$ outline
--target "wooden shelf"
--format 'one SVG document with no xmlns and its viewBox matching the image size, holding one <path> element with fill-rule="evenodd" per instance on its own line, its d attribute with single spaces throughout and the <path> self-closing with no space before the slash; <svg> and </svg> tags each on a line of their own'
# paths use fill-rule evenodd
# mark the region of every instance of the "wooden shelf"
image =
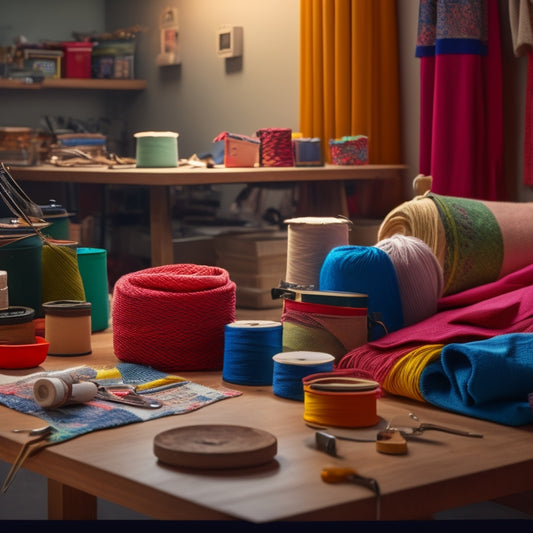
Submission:
<svg viewBox="0 0 533 533">
<path fill-rule="evenodd" d="M 76 90 L 125 90 L 138 91 L 146 88 L 146 81 L 139 79 L 115 79 L 75 78 L 67 78 L 53 79 L 49 78 L 39 83 L 26 83 L 16 80 L 0 79 L 0 89 L 29 90 L 61 89 Z"/>
</svg>

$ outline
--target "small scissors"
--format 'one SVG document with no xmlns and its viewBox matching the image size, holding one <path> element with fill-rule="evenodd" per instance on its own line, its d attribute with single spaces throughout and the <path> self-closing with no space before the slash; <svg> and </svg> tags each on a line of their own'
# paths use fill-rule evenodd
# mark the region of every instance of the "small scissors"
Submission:
<svg viewBox="0 0 533 533">
<path fill-rule="evenodd" d="M 163 404 L 157 400 L 146 398 L 136 392 L 134 386 L 126 384 L 121 384 L 106 386 L 96 384 L 98 385 L 97 392 L 95 398 L 103 400 L 115 402 L 143 408 L 156 409 L 162 407 Z"/>
<path fill-rule="evenodd" d="M 394 418 L 387 426 L 385 431 L 398 431 L 402 436 L 406 437 L 419 435 L 423 433 L 427 430 L 434 430 L 468 437 L 479 438 L 483 438 L 482 434 L 466 431 L 430 423 L 422 423 L 415 414 L 411 412 L 408 414 L 409 420 L 408 422 L 403 424 L 393 423 Z M 417 422 L 413 426 L 412 421 Z"/>
</svg>

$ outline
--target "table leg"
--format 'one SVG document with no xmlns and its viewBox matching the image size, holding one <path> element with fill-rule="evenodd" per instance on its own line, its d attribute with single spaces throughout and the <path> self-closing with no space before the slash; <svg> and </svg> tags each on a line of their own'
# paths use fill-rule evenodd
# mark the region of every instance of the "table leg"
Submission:
<svg viewBox="0 0 533 533">
<path fill-rule="evenodd" d="M 170 202 L 170 192 L 168 187 L 164 186 L 150 186 L 150 228 L 151 250 L 151 263 L 152 267 L 174 263 L 172 235 L 172 218 Z"/>
<path fill-rule="evenodd" d="M 48 479 L 48 520 L 97 520 L 97 497 L 51 479 Z"/>
</svg>

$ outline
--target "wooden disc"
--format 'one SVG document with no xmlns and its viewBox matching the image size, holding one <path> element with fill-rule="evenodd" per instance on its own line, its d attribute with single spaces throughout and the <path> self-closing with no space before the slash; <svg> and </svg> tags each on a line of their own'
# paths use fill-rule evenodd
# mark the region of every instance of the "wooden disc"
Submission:
<svg viewBox="0 0 533 533">
<path fill-rule="evenodd" d="M 175 466 L 203 469 L 218 469 L 239 468 L 260 465 L 271 461 L 277 452 L 277 439 L 271 434 L 263 430 L 242 426 L 216 425 L 202 425 L 188 426 L 171 429 L 157 434 L 154 439 L 154 452 L 160 461 Z"/>
</svg>

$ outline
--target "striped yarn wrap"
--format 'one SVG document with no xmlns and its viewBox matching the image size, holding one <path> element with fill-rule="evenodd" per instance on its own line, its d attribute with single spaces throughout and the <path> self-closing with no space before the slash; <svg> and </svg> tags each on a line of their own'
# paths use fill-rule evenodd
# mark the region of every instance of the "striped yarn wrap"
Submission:
<svg viewBox="0 0 533 533">
<path fill-rule="evenodd" d="M 436 257 L 426 243 L 415 237 L 397 234 L 377 242 L 376 247 L 385 251 L 391 259 L 395 269 L 398 280 L 405 326 L 411 325 L 437 313 L 437 303 L 443 292 L 443 271 Z"/>
<path fill-rule="evenodd" d="M 444 285 L 443 296 L 447 296 L 492 282 L 533 263 L 533 248 L 530 244 L 530 226 L 527 222 L 533 220 L 533 202 L 506 202 L 484 201 L 446 196 L 442 196 L 428 192 L 400 205 L 387 214 L 378 231 L 378 242 L 395 234 L 408 235 L 421 239 L 431 248 L 443 269 Z"/>
<path fill-rule="evenodd" d="M 220 370 L 223 365 L 224 343 L 224 326 L 235 321 L 236 286 L 225 269 L 217 267 L 190 264 L 175 264 L 150 268 L 124 275 L 115 283 L 112 302 L 113 344 L 115 355 L 123 362 L 144 364 L 163 371 Z"/>
<path fill-rule="evenodd" d="M 283 351 L 319 351 L 331 354 L 338 361 L 351 350 L 366 343 L 368 339 L 367 314 L 367 308 L 352 308 L 310 303 L 294 301 L 287 299 L 284 304 L 281 320 L 283 327 Z"/>
<path fill-rule="evenodd" d="M 281 167 L 294 166 L 294 153 L 292 143 L 292 130 L 288 128 L 265 128 L 257 130 L 256 134 L 260 141 L 260 166 L 271 167 Z"/>
</svg>

